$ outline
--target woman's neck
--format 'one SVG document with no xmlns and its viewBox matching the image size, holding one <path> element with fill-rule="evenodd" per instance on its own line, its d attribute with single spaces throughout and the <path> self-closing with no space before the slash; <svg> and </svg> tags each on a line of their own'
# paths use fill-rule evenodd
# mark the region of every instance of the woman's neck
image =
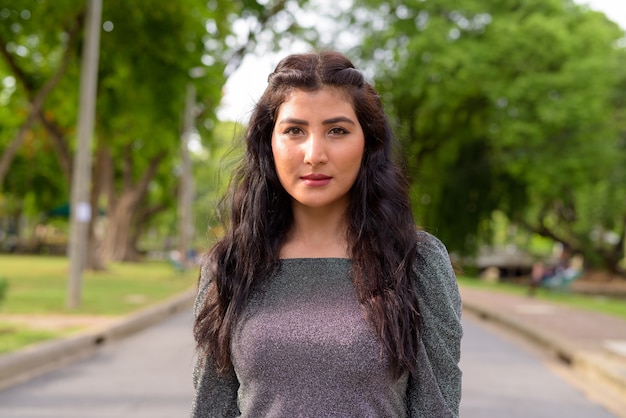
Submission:
<svg viewBox="0 0 626 418">
<path fill-rule="evenodd" d="M 349 258 L 346 234 L 347 226 L 346 220 L 344 215 L 345 211 L 316 209 L 298 207 L 294 207 L 293 213 L 294 217 L 294 223 L 281 249 L 280 258 Z"/>
</svg>

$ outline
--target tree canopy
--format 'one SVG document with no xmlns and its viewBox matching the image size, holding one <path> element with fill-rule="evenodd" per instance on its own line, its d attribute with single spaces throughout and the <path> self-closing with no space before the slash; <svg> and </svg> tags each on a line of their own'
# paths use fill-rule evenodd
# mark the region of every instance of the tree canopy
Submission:
<svg viewBox="0 0 626 418">
<path fill-rule="evenodd" d="M 293 21 L 286 1 L 267 2 L 222 0 L 173 2 L 140 0 L 131 2 L 112 0 L 103 3 L 93 177 L 92 208 L 104 207 L 106 214 L 103 227 L 92 226 L 92 241 L 97 243 L 98 254 L 102 259 L 131 260 L 137 257 L 137 241 L 157 213 L 175 208 L 178 183 L 179 150 L 186 88 L 193 83 L 197 92 L 195 114 L 198 121 L 196 128 L 205 143 L 210 144 L 216 120 L 215 110 L 220 101 L 225 80 L 248 50 L 261 43 L 274 43 L 273 26 L 279 19 L 282 23 Z M 0 96 L 6 106 L 0 113 L 0 186 L 4 196 L 17 203 L 11 207 L 14 217 L 24 212 L 25 190 L 32 192 L 33 207 L 42 213 L 67 202 L 77 113 L 81 47 L 86 2 L 73 0 L 27 0 L 18 2 L 6 0 L 0 3 L 0 48 L 2 55 L 0 74 L 4 87 Z M 234 31 L 236 24 L 242 29 Z"/>
<path fill-rule="evenodd" d="M 363 1 L 349 19 L 365 33 L 365 41 L 354 51 L 370 68 L 380 92 L 397 122 L 413 187 L 412 193 L 421 225 L 436 232 L 455 251 L 471 251 L 491 234 L 492 216 L 495 210 L 505 212 L 511 221 L 561 242 L 614 270 L 623 253 L 624 225 L 626 219 L 624 170 L 623 89 L 624 32 L 605 16 L 568 1 L 555 0 L 463 1 Z"/>
<path fill-rule="evenodd" d="M 505 214 L 510 223 L 565 244 L 594 263 L 617 272 L 623 254 L 626 231 L 626 87 L 626 38 L 623 30 L 603 15 L 569 0 L 357 0 L 343 11 L 319 2 L 271 1 L 194 0 L 185 2 L 108 0 L 104 2 L 94 155 L 92 205 L 107 215 L 91 228 L 100 259 L 132 260 L 138 256 L 138 240 L 157 224 L 166 230 L 173 222 L 179 176 L 179 151 L 186 86 L 193 85 L 197 91 L 196 128 L 203 150 L 195 157 L 198 205 L 215 205 L 221 186 L 214 181 L 231 127 L 219 124 L 215 116 L 225 82 L 247 53 L 276 50 L 295 39 L 313 44 L 320 38 L 328 47 L 343 49 L 366 73 L 379 89 L 404 147 L 402 157 L 412 183 L 411 193 L 419 223 L 442 238 L 451 250 L 470 253 L 493 236 L 493 213 Z M 0 216 L 41 216 L 68 202 L 78 100 L 78 85 L 85 2 L 76 0 L 0 0 Z M 326 12 L 323 29 L 308 21 L 311 10 Z"/>
</svg>

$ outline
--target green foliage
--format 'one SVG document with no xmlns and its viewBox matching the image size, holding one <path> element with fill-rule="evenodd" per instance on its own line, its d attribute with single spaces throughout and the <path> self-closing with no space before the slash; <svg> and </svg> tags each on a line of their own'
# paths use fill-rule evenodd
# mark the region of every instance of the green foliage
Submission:
<svg viewBox="0 0 626 418">
<path fill-rule="evenodd" d="M 207 232 L 210 239 L 215 238 L 216 232 L 212 229 L 219 225 L 220 213 L 220 204 L 230 183 L 231 176 L 242 154 L 243 146 L 243 136 L 245 127 L 235 122 L 219 122 L 214 129 L 214 140 L 210 147 L 206 148 L 204 153 L 196 155 L 194 161 L 194 176 L 197 182 L 196 191 L 195 212 L 203 214 L 197 218 L 197 230 L 203 234 L 200 238 L 206 242 Z"/>
<path fill-rule="evenodd" d="M 279 41 L 275 32 L 297 33 L 302 30 L 295 23 L 295 10 L 282 1 L 271 3 L 247 0 L 196 0 L 180 2 L 144 0 L 132 1 L 113 0 L 103 2 L 94 152 L 94 200 L 107 209 L 108 225 L 104 248 L 132 247 L 144 231 L 159 229 L 156 224 L 174 219 L 179 174 L 179 149 L 185 94 L 188 85 L 194 85 L 196 92 L 196 127 L 205 148 L 211 150 L 216 122 L 215 110 L 220 101 L 225 80 L 250 49 L 259 47 L 271 50 Z M 46 97 L 41 114 L 29 128 L 24 142 L 13 160 L 9 177 L 0 183 L 5 195 L 16 202 L 10 215 L 15 218 L 25 215 L 30 218 L 68 202 L 75 129 L 78 113 L 78 95 L 86 3 L 72 0 L 25 0 L 20 2 L 0 0 L 0 45 L 6 52 L 0 61 L 0 149 L 12 143 L 20 127 L 28 120 L 33 100 L 51 80 L 56 82 Z M 113 216 L 120 202 L 127 205 L 126 213 L 132 213 L 132 219 L 122 222 Z M 130 238 L 121 237 L 120 231 L 130 232 Z M 233 34 L 235 25 L 241 30 Z"/>
<path fill-rule="evenodd" d="M 63 54 L 70 40 L 68 33 L 77 31 L 82 6 L 73 1 L 44 2 L 33 0 L 19 1 L 5 1 L 0 4 L 0 46 L 5 52 L 0 64 L 0 150 L 9 144 L 16 134 L 17 130 L 27 119 L 29 112 L 29 104 L 61 65 Z M 55 155 L 55 145 L 40 125 L 27 132 L 20 150 L 10 168 L 10 174 L 0 186 L 19 202 L 23 191 L 33 192 L 35 200 L 34 204 L 48 209 L 63 200 L 63 196 L 68 190 L 67 178 L 64 178 Z M 65 100 L 74 98 L 75 87 L 65 93 Z M 22 205 L 14 205 L 18 214 L 22 209 Z M 51 119 L 51 113 L 46 113 L 47 117 Z M 41 24 L 44 20 L 51 24 Z M 68 115 L 75 114 L 73 109 Z M 61 111 L 58 115 L 67 115 Z"/>
<path fill-rule="evenodd" d="M 446 0 L 396 2 L 376 0 L 363 0 L 357 12 L 351 11 L 354 23 L 367 35 L 354 53 L 363 58 L 398 126 L 398 131 L 407 151 L 404 158 L 413 183 L 412 195 L 420 224 L 438 234 L 454 251 L 471 252 L 491 236 L 490 222 L 494 210 L 499 210 L 515 222 L 539 234 L 567 243 L 592 261 L 601 259 L 611 269 L 622 244 L 605 245 L 592 237 L 595 229 L 624 236 L 626 182 L 624 177 L 626 149 L 624 145 L 624 49 L 615 46 L 625 33 L 599 13 L 587 10 L 571 1 L 551 0 L 498 1 Z M 372 27 L 373 15 L 378 16 L 376 25 Z"/>
</svg>

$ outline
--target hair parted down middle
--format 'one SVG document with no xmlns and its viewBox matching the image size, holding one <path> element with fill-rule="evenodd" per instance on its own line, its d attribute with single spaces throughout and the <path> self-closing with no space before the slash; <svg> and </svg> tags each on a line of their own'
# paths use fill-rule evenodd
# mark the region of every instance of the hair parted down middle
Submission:
<svg viewBox="0 0 626 418">
<path fill-rule="evenodd" d="M 255 285 L 271 276 L 278 265 L 281 245 L 293 222 L 291 200 L 278 179 L 271 147 L 271 138 L 278 110 L 293 90 L 315 91 L 324 88 L 339 88 L 352 103 L 365 137 L 365 149 L 359 173 L 350 193 L 349 207 L 346 214 L 348 251 L 352 262 L 352 279 L 361 304 L 382 345 L 381 349 L 388 354 L 395 375 L 416 371 L 420 318 L 417 296 L 414 289 L 414 264 L 419 261 L 417 251 L 418 238 L 408 196 L 406 179 L 393 160 L 394 137 L 378 94 L 346 57 L 336 52 L 324 52 L 317 54 L 298 54 L 285 57 L 268 78 L 268 86 L 254 108 L 246 133 L 246 151 L 241 164 L 234 176 L 229 197 L 230 212 L 225 234 L 206 255 L 211 283 L 194 325 L 194 334 L 199 348 L 211 357 L 220 371 L 225 372 L 230 366 L 230 340 L 233 327 L 242 312 Z"/>
</svg>

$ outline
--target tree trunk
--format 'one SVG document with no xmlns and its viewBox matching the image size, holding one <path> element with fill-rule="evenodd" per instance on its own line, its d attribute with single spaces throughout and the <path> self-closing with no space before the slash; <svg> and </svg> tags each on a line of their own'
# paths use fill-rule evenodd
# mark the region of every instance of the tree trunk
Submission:
<svg viewBox="0 0 626 418">
<path fill-rule="evenodd" d="M 144 208 L 136 218 L 135 227 L 131 232 L 131 245 L 134 250 L 139 258 L 143 255 L 138 251 L 138 242 L 141 237 L 146 231 L 151 219 L 157 214 L 166 209 L 166 204 L 160 204 L 158 205 L 154 205 L 150 207 Z"/>
<path fill-rule="evenodd" d="M 101 258 L 108 261 L 135 261 L 137 255 L 135 250 L 128 247 L 132 240 L 132 236 L 131 229 L 134 228 L 133 221 L 140 192 L 133 189 L 124 191 L 122 195 L 118 197 L 117 202 L 109 207 L 107 227 L 107 233 L 101 249 Z"/>
<path fill-rule="evenodd" d="M 168 152 L 164 151 L 152 157 L 148 168 L 137 182 L 133 183 L 130 167 L 126 169 L 124 187 L 120 194 L 116 194 L 113 185 L 112 176 L 110 183 L 103 185 L 107 191 L 108 207 L 108 222 L 106 227 L 107 233 L 102 246 L 100 256 L 105 261 L 139 261 L 140 255 L 135 246 L 137 239 L 135 232 L 139 222 L 143 222 L 146 220 L 139 220 L 137 215 L 141 213 L 141 203 L 147 193 L 149 183 L 154 177 L 160 163 Z M 108 159 L 112 162 L 109 155 Z"/>
</svg>

